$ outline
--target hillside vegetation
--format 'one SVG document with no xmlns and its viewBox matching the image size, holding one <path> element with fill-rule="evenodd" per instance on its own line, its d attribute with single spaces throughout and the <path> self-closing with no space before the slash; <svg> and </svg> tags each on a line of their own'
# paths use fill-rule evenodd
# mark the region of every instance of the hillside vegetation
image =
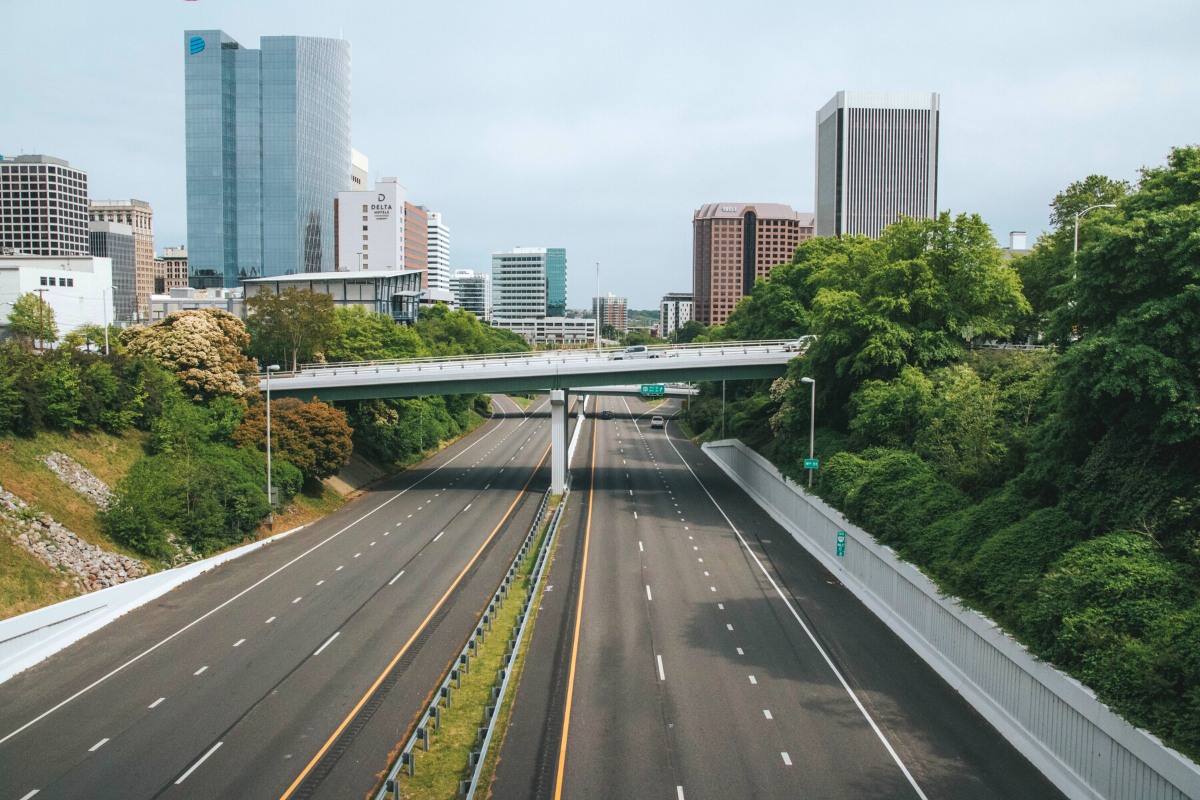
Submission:
<svg viewBox="0 0 1200 800">
<path fill-rule="evenodd" d="M 1084 682 L 1117 711 L 1193 758 L 1200 757 L 1200 254 L 1200 149 L 1174 149 L 1165 167 L 1144 169 L 1136 188 L 1096 176 L 1072 185 L 1051 202 L 1053 231 L 1043 235 L 1030 255 L 1007 262 L 986 226 L 974 215 L 898 221 L 876 241 L 860 237 L 810 239 L 753 291 L 710 338 L 818 337 L 780 381 L 729 384 L 725 429 L 759 449 L 786 474 L 806 483 L 811 383 L 816 380 L 816 452 L 821 462 L 813 490 L 956 596 L 991 616 L 1038 655 Z M 720 384 L 708 384 L 686 414 L 690 427 L 708 439 L 721 434 Z M 1077 262 L 1072 259 L 1074 213 L 1097 203 L 1116 203 L 1083 217 Z M 971 349 L 971 345 L 1032 342 L 1047 346 L 1035 352 Z"/>
</svg>

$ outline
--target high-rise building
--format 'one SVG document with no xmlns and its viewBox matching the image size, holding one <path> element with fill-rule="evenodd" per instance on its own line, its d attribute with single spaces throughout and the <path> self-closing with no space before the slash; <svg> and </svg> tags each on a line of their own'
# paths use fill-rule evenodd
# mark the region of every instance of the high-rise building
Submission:
<svg viewBox="0 0 1200 800">
<path fill-rule="evenodd" d="M 126 200 L 94 200 L 89 202 L 88 211 L 90 220 L 120 223 L 131 227 L 135 243 L 135 282 L 136 314 L 138 319 L 148 319 L 148 297 L 154 291 L 155 265 L 155 251 L 153 237 L 153 210 L 148 202 L 136 199 Z M 114 280 L 119 274 L 118 264 L 113 262 Z M 121 319 L 133 319 L 131 315 Z"/>
<path fill-rule="evenodd" d="M 705 325 L 723 324 L 739 299 L 749 292 L 758 277 L 768 281 L 772 266 L 790 261 L 796 246 L 814 235 L 813 214 L 796 212 L 787 205 L 768 203 L 723 203 L 706 205 L 693 213 L 693 317 Z"/>
<path fill-rule="evenodd" d="M 689 293 L 667 293 L 660 302 L 660 309 L 659 332 L 660 337 L 665 338 L 691 320 L 693 316 L 693 295 Z"/>
<path fill-rule="evenodd" d="M 427 270 L 429 258 L 428 249 L 428 212 L 423 208 L 405 201 L 403 210 L 404 216 L 404 242 L 405 260 L 411 269 Z"/>
<path fill-rule="evenodd" d="M 483 321 L 489 321 L 491 317 L 491 311 L 490 274 L 475 274 L 473 270 L 456 270 L 449 282 L 451 292 L 459 309 L 470 312 Z"/>
<path fill-rule="evenodd" d="M 351 164 L 350 187 L 353 190 L 366 190 L 368 184 L 369 168 L 369 161 L 367 157 L 352 148 L 351 151 Z"/>
<path fill-rule="evenodd" d="M 517 247 L 508 252 L 493 251 L 491 276 L 493 296 L 492 315 L 494 320 L 507 319 L 534 319 L 547 317 L 547 248 L 527 247 Z"/>
<path fill-rule="evenodd" d="M 118 222 L 94 221 L 89 223 L 90 233 L 90 251 L 93 256 L 107 258 L 111 261 L 112 289 L 112 302 L 115 320 L 133 320 L 138 311 L 137 282 L 136 243 L 134 229 L 131 225 Z M 150 290 L 141 300 L 148 312 Z"/>
<path fill-rule="evenodd" d="M 936 93 L 906 92 L 856 92 L 840 91 L 816 114 L 816 141 L 815 198 L 817 235 L 832 236 L 863 234 L 875 238 L 901 215 L 917 218 L 934 218 L 937 206 L 937 164 L 940 96 Z"/>
<path fill-rule="evenodd" d="M 567 283 L 567 258 L 565 248 L 546 248 L 546 316 L 556 318 L 565 317 L 566 311 Z"/>
<path fill-rule="evenodd" d="M 593 297 L 592 311 L 601 326 L 610 325 L 620 332 L 625 332 L 627 328 L 627 298 L 614 296 L 611 292 L 604 297 Z"/>
<path fill-rule="evenodd" d="M 184 33 L 188 250 L 192 287 L 237 287 L 239 278 L 334 270 L 334 202 L 338 192 L 351 188 L 350 105 L 350 44 L 345 40 L 294 36 L 261 37 L 259 49 L 246 49 L 221 30 L 191 30 Z"/>
<path fill-rule="evenodd" d="M 86 173 L 70 167 L 68 161 L 44 155 L 0 156 L 0 237 L 0 252 L 6 252 L 48 256 L 89 254 L 88 206 L 88 179 Z"/>
<path fill-rule="evenodd" d="M 396 270 L 405 268 L 405 220 L 406 190 L 394 177 L 384 177 L 377 181 L 373 191 L 357 190 L 339 192 L 336 199 L 334 229 L 337 242 L 335 269 L 339 271 L 354 271 L 362 269 Z"/>
<path fill-rule="evenodd" d="M 154 294 L 162 295 L 169 293 L 171 289 L 189 286 L 188 277 L 187 250 L 185 246 L 179 247 L 164 247 L 162 256 L 155 259 Z"/>
<path fill-rule="evenodd" d="M 450 232 L 441 213 L 426 210 L 424 206 L 419 207 L 427 212 L 428 253 L 428 279 L 430 288 L 443 291 L 451 291 L 450 248 Z"/>
</svg>

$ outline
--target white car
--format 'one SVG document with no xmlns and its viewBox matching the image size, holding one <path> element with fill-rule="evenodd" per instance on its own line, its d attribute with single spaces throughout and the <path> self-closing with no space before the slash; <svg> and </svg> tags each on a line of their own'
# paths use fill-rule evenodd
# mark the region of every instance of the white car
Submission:
<svg viewBox="0 0 1200 800">
<path fill-rule="evenodd" d="M 657 354 L 651 354 L 646 345 L 633 345 L 611 356 L 611 360 L 621 360 L 652 357 L 657 357 Z"/>
<path fill-rule="evenodd" d="M 652 417 L 651 426 L 653 428 L 663 428 L 665 424 L 663 417 L 657 415 Z"/>
</svg>

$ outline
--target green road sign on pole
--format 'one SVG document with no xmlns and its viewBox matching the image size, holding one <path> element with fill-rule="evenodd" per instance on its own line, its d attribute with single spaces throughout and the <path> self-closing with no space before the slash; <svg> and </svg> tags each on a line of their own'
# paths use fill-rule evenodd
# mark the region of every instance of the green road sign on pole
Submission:
<svg viewBox="0 0 1200 800">
<path fill-rule="evenodd" d="M 810 459 L 804 459 L 804 469 L 817 469 L 819 465 L 819 460 L 814 458 Z"/>
<path fill-rule="evenodd" d="M 665 395 L 665 385 L 657 385 L 643 384 L 640 388 L 640 393 L 645 396 L 660 396 Z"/>
<path fill-rule="evenodd" d="M 837 531 L 836 548 L 836 555 L 843 558 L 845 554 L 845 545 L 846 535 L 845 531 Z"/>
</svg>

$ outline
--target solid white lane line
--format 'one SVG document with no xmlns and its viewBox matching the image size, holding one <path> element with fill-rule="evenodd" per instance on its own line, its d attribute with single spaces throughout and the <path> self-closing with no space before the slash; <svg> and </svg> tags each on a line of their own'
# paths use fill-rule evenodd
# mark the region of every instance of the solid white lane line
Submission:
<svg viewBox="0 0 1200 800">
<path fill-rule="evenodd" d="M 148 706 L 148 708 L 154 708 L 163 702 L 166 699 L 163 697 L 158 698 L 158 699 Z"/>
<path fill-rule="evenodd" d="M 39 790 L 34 790 L 23 796 L 20 800 L 29 800 L 38 794 Z"/>
<path fill-rule="evenodd" d="M 684 800 L 684 794 L 682 786 L 677 786 L 677 800 Z"/>
<path fill-rule="evenodd" d="M 646 585 L 646 594 L 647 592 L 648 601 L 652 601 L 652 597 L 651 588 L 649 585 Z"/>
<path fill-rule="evenodd" d="M 441 538 L 445 531 L 442 531 L 437 534 L 432 541 L 435 542 L 439 539 Z"/>
<path fill-rule="evenodd" d="M 741 543 L 795 619 L 853 701 L 917 794 L 923 800 L 928 799 L 883 733 L 824 649 L 770 574 L 720 505 L 678 450 L 669 434 L 666 439 L 685 466 L 733 531 Z"/>
<path fill-rule="evenodd" d="M 640 540 L 639 542 L 639 551 L 644 552 L 644 547 L 642 542 Z"/>
<path fill-rule="evenodd" d="M 340 632 L 336 632 L 323 644 L 313 654 L 314 656 L 319 654 L 331 643 L 340 635 Z"/>
<path fill-rule="evenodd" d="M 660 680 L 665 680 L 665 676 L 662 659 L 661 655 L 656 655 L 659 676 Z"/>
<path fill-rule="evenodd" d="M 233 647 L 237 647 L 239 646 L 247 640 L 244 638 L 239 640 L 233 645 Z"/>
<path fill-rule="evenodd" d="M 275 620 L 276 618 L 277 617 L 273 616 L 272 617 L 267 620 L 266 620 L 265 624 L 268 624 Z"/>
<path fill-rule="evenodd" d="M 765 716 L 765 718 L 769 720 L 773 719 L 773 717 L 770 711 L 771 710 L 764 709 L 763 712 Z"/>
<path fill-rule="evenodd" d="M 395 583 L 398 578 L 404 574 L 404 570 L 401 570 L 388 584 L 389 586 Z"/>
<path fill-rule="evenodd" d="M 97 750 L 111 739 L 107 738 L 103 738 L 89 749 L 89 752 L 93 752 Z"/>
<path fill-rule="evenodd" d="M 195 672 L 194 671 L 194 675 L 199 675 L 208 669 L 208 665 L 205 665 Z"/>
<path fill-rule="evenodd" d="M 757 683 L 756 679 L 754 675 L 750 675 L 749 678 L 749 682 L 752 684 L 756 685 Z"/>
<path fill-rule="evenodd" d="M 222 742 L 218 742 L 197 761 L 175 782 L 176 785 L 180 784 L 197 768 L 223 744 Z"/>
<path fill-rule="evenodd" d="M 787 752 L 782 752 L 781 754 L 783 761 L 786 765 L 791 766 L 792 762 Z"/>
</svg>

